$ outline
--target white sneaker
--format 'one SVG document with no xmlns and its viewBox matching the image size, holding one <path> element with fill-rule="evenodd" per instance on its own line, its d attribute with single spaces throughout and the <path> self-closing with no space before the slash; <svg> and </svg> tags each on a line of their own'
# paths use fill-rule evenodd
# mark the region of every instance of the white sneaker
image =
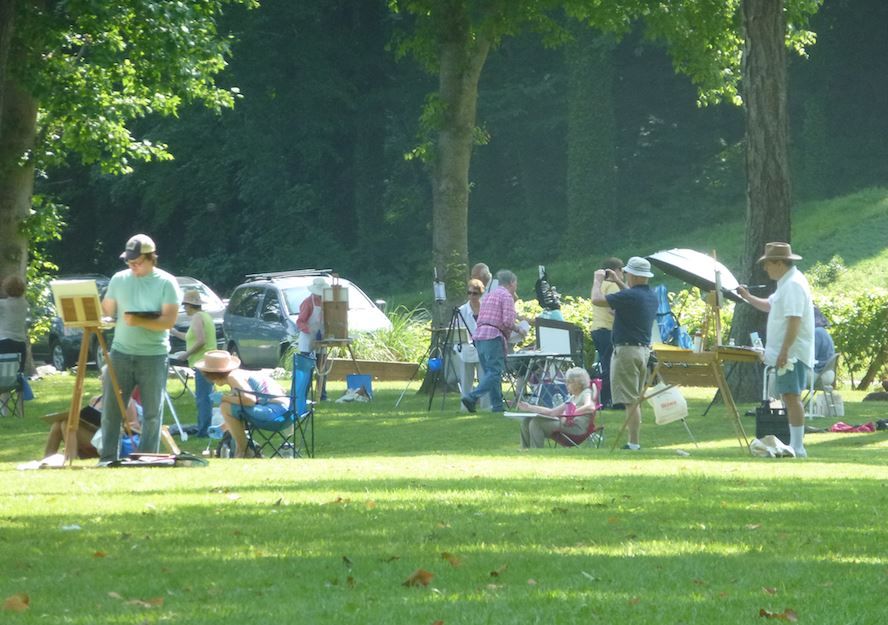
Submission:
<svg viewBox="0 0 888 625">
<path fill-rule="evenodd" d="M 797 458 L 807 458 L 807 454 L 806 449 L 803 447 L 799 449 L 794 449 L 796 459 Z"/>
</svg>

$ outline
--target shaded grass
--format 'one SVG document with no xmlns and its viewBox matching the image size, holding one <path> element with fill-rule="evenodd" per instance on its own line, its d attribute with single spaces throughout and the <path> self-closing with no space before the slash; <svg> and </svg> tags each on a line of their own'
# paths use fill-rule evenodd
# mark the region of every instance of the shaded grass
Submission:
<svg viewBox="0 0 888 625">
<path fill-rule="evenodd" d="M 13 465 L 41 451 L 46 428 L 37 419 L 0 420 L 3 445 L 0 458 L 0 553 L 4 554 L 0 599 L 19 591 L 30 594 L 31 608 L 23 614 L 0 612 L 0 623 L 134 623 L 304 623 L 728 623 L 759 622 L 758 609 L 794 609 L 803 623 L 878 623 L 882 618 L 888 575 L 885 523 L 888 442 L 884 433 L 808 435 L 808 462 L 753 459 L 743 455 L 720 405 L 700 418 L 710 394 L 691 390 L 691 426 L 701 445 L 694 448 L 680 425 L 642 428 L 643 452 L 630 454 L 598 449 L 547 449 L 518 454 L 517 424 L 496 416 L 458 414 L 454 394 L 426 413 L 427 398 L 408 393 L 397 411 L 393 406 L 403 386 L 383 383 L 370 404 L 321 404 L 317 417 L 319 458 L 312 460 L 213 461 L 206 469 L 152 469 L 16 472 Z M 35 384 L 39 399 L 27 406 L 31 415 L 64 405 L 72 380 L 56 377 Z M 844 392 L 849 422 L 865 421 L 886 411 L 880 404 L 859 403 L 859 394 Z M 435 574 L 428 588 L 401 585 L 418 567 Z M 622 420 L 619 412 L 605 412 L 601 418 L 612 433 Z M 193 409 L 185 399 L 176 402 L 183 421 L 193 420 Z M 134 598 L 156 604 L 150 608 L 126 602 Z M 200 440 L 185 445 L 199 451 Z M 332 398 L 344 389 L 334 384 Z M 677 457 L 679 447 L 692 455 Z"/>
</svg>

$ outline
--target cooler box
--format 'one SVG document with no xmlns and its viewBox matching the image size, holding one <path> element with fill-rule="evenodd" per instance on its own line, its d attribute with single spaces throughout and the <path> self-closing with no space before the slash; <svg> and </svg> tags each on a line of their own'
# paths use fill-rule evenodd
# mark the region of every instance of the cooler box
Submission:
<svg viewBox="0 0 888 625">
<path fill-rule="evenodd" d="M 771 408 L 768 402 L 756 408 L 756 426 L 755 437 L 760 439 L 768 435 L 774 435 L 785 444 L 790 445 L 790 435 L 787 414 L 785 408 Z"/>
<path fill-rule="evenodd" d="M 363 388 L 370 399 L 372 399 L 372 376 L 365 374 L 350 374 L 346 376 L 347 389 L 356 389 Z"/>
</svg>

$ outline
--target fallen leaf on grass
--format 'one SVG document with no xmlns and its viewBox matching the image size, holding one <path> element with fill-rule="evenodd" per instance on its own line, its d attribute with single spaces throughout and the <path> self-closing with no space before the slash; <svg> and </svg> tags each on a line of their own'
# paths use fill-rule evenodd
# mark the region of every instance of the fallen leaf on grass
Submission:
<svg viewBox="0 0 888 625">
<path fill-rule="evenodd" d="M 433 622 L 432 625 L 444 625 L 444 621 L 439 619 Z"/>
<path fill-rule="evenodd" d="M 770 619 L 784 620 L 790 622 L 797 622 L 798 618 L 796 613 L 794 610 L 787 608 L 781 613 L 774 612 L 761 608 L 758 616 Z"/>
<path fill-rule="evenodd" d="M 448 552 L 441 552 L 441 558 L 447 561 L 454 567 L 460 566 L 461 562 L 460 558 Z"/>
<path fill-rule="evenodd" d="M 16 612 L 20 613 L 29 609 L 30 605 L 30 599 L 28 593 L 17 593 L 8 597 L 4 600 L 3 607 L 4 611 Z"/>
<path fill-rule="evenodd" d="M 535 579 L 531 578 L 530 577 L 527 581 L 527 584 L 531 586 L 533 586 L 537 585 L 537 581 Z"/>
<path fill-rule="evenodd" d="M 776 595 L 778 590 L 774 587 L 763 587 L 762 590 L 765 594 L 772 595 Z"/>
<path fill-rule="evenodd" d="M 436 525 L 436 528 L 442 529 L 446 528 L 450 528 L 450 525 L 442 521 L 438 521 Z"/>
<path fill-rule="evenodd" d="M 434 577 L 434 574 L 421 568 L 416 570 L 401 584 L 408 587 L 419 586 L 428 586 L 428 585 Z"/>
<path fill-rule="evenodd" d="M 490 577 L 498 577 L 504 573 L 508 568 L 508 564 L 504 564 L 499 567 L 499 568 L 495 570 L 490 572 Z"/>
<path fill-rule="evenodd" d="M 350 499 L 339 497 L 335 497 L 337 498 L 329 502 L 327 502 L 327 505 L 345 504 L 350 503 Z"/>
<path fill-rule="evenodd" d="M 693 584 L 700 586 L 705 586 L 706 584 L 706 582 L 702 580 L 698 579 L 694 579 L 693 581 L 692 579 Z"/>
<path fill-rule="evenodd" d="M 241 497 L 239 494 L 235 493 L 231 493 L 227 495 L 227 498 L 232 501 L 236 501 L 240 499 Z"/>
<path fill-rule="evenodd" d="M 365 505 L 368 510 L 372 510 L 376 508 L 377 503 L 373 500 L 368 500 L 365 504 Z"/>
<path fill-rule="evenodd" d="M 640 602 L 640 598 L 636 596 L 629 598 L 628 603 L 630 605 L 638 605 Z"/>
<path fill-rule="evenodd" d="M 745 525 L 745 529 L 750 530 L 756 530 L 760 528 L 761 528 L 761 524 L 755 523 L 757 524 L 749 524 Z"/>
<path fill-rule="evenodd" d="M 112 591 L 108 593 L 108 597 L 114 599 L 118 600 L 122 600 L 123 598 L 119 593 Z"/>
<path fill-rule="evenodd" d="M 620 522 L 620 521 L 619 517 L 614 516 L 610 516 L 609 518 L 608 516 L 607 522 L 610 524 L 616 524 Z"/>
<path fill-rule="evenodd" d="M 348 576 L 346 580 L 347 585 L 349 588 L 353 588 L 356 586 L 356 582 L 354 578 L 352 576 Z"/>
</svg>

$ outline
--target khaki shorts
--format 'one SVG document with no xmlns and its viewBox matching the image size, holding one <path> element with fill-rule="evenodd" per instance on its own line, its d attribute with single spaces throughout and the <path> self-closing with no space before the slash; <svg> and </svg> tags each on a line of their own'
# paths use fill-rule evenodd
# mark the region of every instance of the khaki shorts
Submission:
<svg viewBox="0 0 888 625">
<path fill-rule="evenodd" d="M 651 353 L 650 347 L 630 345 L 616 345 L 611 360 L 611 380 L 612 402 L 622 404 L 630 404 L 636 401 L 641 395 L 644 389 L 647 378 L 647 364 Z"/>
</svg>

